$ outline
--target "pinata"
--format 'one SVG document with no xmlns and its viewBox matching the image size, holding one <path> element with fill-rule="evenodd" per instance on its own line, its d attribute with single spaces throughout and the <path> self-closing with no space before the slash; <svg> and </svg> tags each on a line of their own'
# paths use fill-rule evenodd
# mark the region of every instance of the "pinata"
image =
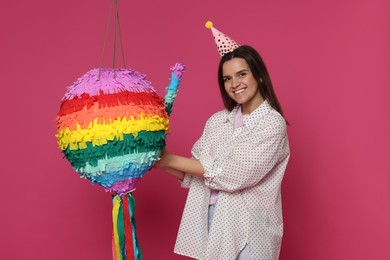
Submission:
<svg viewBox="0 0 390 260">
<path fill-rule="evenodd" d="M 185 68 L 183 64 L 177 62 L 171 69 L 170 83 L 166 89 L 166 94 L 164 99 L 159 96 L 144 74 L 126 68 L 124 60 L 124 68 L 116 68 L 115 56 L 116 48 L 114 43 L 114 61 L 113 68 L 104 68 L 100 67 L 87 72 L 72 85 L 68 87 L 62 99 L 60 109 L 56 118 L 57 136 L 58 145 L 74 170 L 83 178 L 103 187 L 105 191 L 112 193 L 113 197 L 112 219 L 113 225 L 113 260 L 119 260 L 142 259 L 142 255 L 136 235 L 134 213 L 135 203 L 132 193 L 135 189 L 136 184 L 151 168 L 158 159 L 165 146 L 165 139 L 169 130 L 169 118 L 172 108 Z M 118 0 L 116 0 L 116 21 L 115 30 L 119 28 Z"/>
<path fill-rule="evenodd" d="M 134 222 L 129 219 L 134 217 L 134 200 L 131 192 L 135 190 L 135 185 L 154 164 L 159 158 L 160 152 L 165 146 L 165 139 L 169 126 L 169 118 L 172 108 L 184 70 L 184 64 L 178 63 L 172 67 L 171 80 L 164 100 L 159 96 L 143 74 L 129 69 L 94 69 L 86 73 L 68 88 L 62 100 L 56 121 L 58 131 L 57 136 L 58 144 L 65 157 L 80 176 L 102 186 L 106 191 L 114 193 L 113 204 L 113 217 L 115 250 L 117 255 L 129 255 L 131 245 L 135 253 L 135 259 L 139 259 L 140 250 L 135 235 L 132 239 L 135 227 Z M 126 224 L 132 222 L 131 226 Z"/>
<path fill-rule="evenodd" d="M 114 79 L 114 69 L 102 69 L 99 77 L 99 68 L 89 71 L 68 88 L 62 100 L 61 107 L 57 117 L 58 143 L 64 154 L 71 164 L 74 170 L 78 172 L 82 177 L 100 185 L 107 191 L 119 194 L 124 194 L 133 191 L 136 183 L 151 167 L 159 157 L 160 151 L 165 147 L 165 135 L 169 128 L 169 117 L 172 106 L 184 68 L 183 64 L 177 63 L 172 69 L 171 83 L 168 88 L 165 101 L 157 95 L 155 90 L 146 79 L 145 75 L 129 69 L 115 69 L 116 76 Z"/>
</svg>

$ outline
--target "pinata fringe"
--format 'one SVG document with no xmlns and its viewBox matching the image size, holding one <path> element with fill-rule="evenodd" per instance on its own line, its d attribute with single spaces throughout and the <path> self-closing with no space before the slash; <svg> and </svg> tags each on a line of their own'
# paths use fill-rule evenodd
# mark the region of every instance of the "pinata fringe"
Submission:
<svg viewBox="0 0 390 260">
<path fill-rule="evenodd" d="M 87 93 L 92 96 L 96 96 L 101 92 L 108 94 L 114 94 L 122 91 L 137 92 L 147 92 L 145 91 L 155 92 L 149 81 L 146 80 L 146 75 L 140 73 L 136 71 L 128 69 L 123 69 L 101 68 L 99 69 L 93 69 L 89 71 L 81 77 L 72 85 L 68 87 L 63 99 L 64 100 L 69 100 L 80 96 L 85 93 Z M 100 72 L 100 79 L 99 76 L 99 70 Z"/>
<path fill-rule="evenodd" d="M 97 165 L 93 166 L 87 161 L 84 167 L 77 168 L 76 171 L 83 175 L 98 176 L 104 173 L 114 172 L 119 171 L 123 169 L 127 169 L 129 164 L 139 167 L 148 165 L 158 160 L 159 160 L 160 150 L 155 150 L 157 151 L 141 152 L 133 153 L 120 156 L 110 157 L 106 156 L 101 159 L 97 159 Z"/>
<path fill-rule="evenodd" d="M 118 171 L 109 172 L 101 173 L 100 172 L 98 176 L 93 176 L 89 178 L 91 181 L 100 185 L 105 188 L 108 187 L 112 186 L 116 183 L 122 181 L 130 179 L 138 179 L 142 178 L 145 173 L 152 167 L 156 160 L 151 160 L 151 161 L 141 166 L 137 166 L 133 164 L 128 164 L 123 166 L 123 168 Z M 84 175 L 84 177 L 89 177 L 88 175 Z"/>
<path fill-rule="evenodd" d="M 87 163 L 91 166 L 98 166 L 98 160 L 133 154 L 161 151 L 165 146 L 165 131 L 156 131 L 154 132 L 140 131 L 136 137 L 130 134 L 124 134 L 122 140 L 115 139 L 106 143 L 104 146 L 95 146 L 90 143 L 86 143 L 86 148 L 79 150 L 71 150 L 70 147 L 63 151 L 64 155 L 71 164 L 73 168 L 77 171 L 82 168 L 86 167 Z"/>
<path fill-rule="evenodd" d="M 77 112 L 85 108 L 90 109 L 97 103 L 99 108 L 103 108 L 121 106 L 138 106 L 147 105 L 161 107 L 164 101 L 156 93 L 152 92 L 132 92 L 124 91 L 116 93 L 110 94 L 106 94 L 101 91 L 98 96 L 92 96 L 84 92 L 81 96 L 77 96 L 72 99 L 67 99 L 62 102 L 60 109 L 57 115 L 59 117 Z"/>
<path fill-rule="evenodd" d="M 56 118 L 56 122 L 57 130 L 60 131 L 68 127 L 71 131 L 77 130 L 77 124 L 82 129 L 88 128 L 91 122 L 96 122 L 101 125 L 104 124 L 109 124 L 118 118 L 125 118 L 128 120 L 133 119 L 137 120 L 153 116 L 157 116 L 168 119 L 168 116 L 164 106 L 160 106 L 146 105 L 132 106 L 128 105 L 126 106 L 124 105 L 112 107 L 105 107 L 101 108 L 98 103 L 94 103 L 90 108 L 84 107 L 80 111 L 68 114 L 63 115 Z"/>
<path fill-rule="evenodd" d="M 132 119 L 128 120 L 126 118 L 114 120 L 111 124 L 103 125 L 97 124 L 97 118 L 93 123 L 91 122 L 89 127 L 85 129 L 81 129 L 78 125 L 78 130 L 72 131 L 68 128 L 66 128 L 58 132 L 57 137 L 59 147 L 63 150 L 67 150 L 68 146 L 71 150 L 86 149 L 88 141 L 94 146 L 101 146 L 106 145 L 108 141 L 119 140 L 123 140 L 125 134 L 131 134 L 135 137 L 142 131 L 161 131 L 159 130 L 168 131 L 169 129 L 169 119 L 156 116 L 142 118 L 142 114 L 139 120 Z"/>
<path fill-rule="evenodd" d="M 113 208 L 112 212 L 113 228 L 113 237 L 112 250 L 113 260 L 142 260 L 142 253 L 138 241 L 136 234 L 136 225 L 134 215 L 135 206 L 135 202 L 133 197 L 131 193 L 120 195 L 115 195 L 113 198 Z"/>
</svg>

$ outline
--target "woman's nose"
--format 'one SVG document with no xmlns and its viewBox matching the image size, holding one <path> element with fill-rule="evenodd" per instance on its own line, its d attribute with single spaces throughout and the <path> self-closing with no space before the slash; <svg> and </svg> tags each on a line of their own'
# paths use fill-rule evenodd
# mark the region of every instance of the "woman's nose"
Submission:
<svg viewBox="0 0 390 260">
<path fill-rule="evenodd" d="M 231 87 L 233 88 L 237 88 L 240 84 L 240 80 L 238 79 L 233 79 L 231 80 L 232 86 Z"/>
</svg>

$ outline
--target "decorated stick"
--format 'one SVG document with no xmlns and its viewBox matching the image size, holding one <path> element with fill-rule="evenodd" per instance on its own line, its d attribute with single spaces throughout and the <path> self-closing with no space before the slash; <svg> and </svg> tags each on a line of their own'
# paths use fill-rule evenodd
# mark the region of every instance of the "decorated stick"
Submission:
<svg viewBox="0 0 390 260">
<path fill-rule="evenodd" d="M 182 76 L 185 70 L 185 66 L 184 65 L 180 63 L 176 63 L 173 67 L 169 68 L 172 70 L 172 74 L 169 86 L 166 89 L 167 92 L 165 96 L 165 100 L 164 102 L 166 106 L 166 111 L 169 116 L 172 112 L 172 109 L 173 103 L 178 91 L 178 88 L 180 84 Z"/>
</svg>

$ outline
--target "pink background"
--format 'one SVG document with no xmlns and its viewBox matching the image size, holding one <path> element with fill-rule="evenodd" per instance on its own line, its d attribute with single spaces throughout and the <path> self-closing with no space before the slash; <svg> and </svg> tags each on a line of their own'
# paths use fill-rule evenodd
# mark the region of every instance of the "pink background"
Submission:
<svg viewBox="0 0 390 260">
<path fill-rule="evenodd" d="M 127 66 L 146 74 L 160 95 L 164 95 L 169 76 L 169 67 L 177 61 L 185 63 L 187 68 L 171 119 L 171 133 L 168 139 L 168 147 L 171 151 L 188 156 L 192 145 L 201 133 L 206 119 L 214 112 L 222 108 L 216 81 L 218 58 L 210 30 L 205 29 L 204 22 L 211 19 L 216 27 L 242 44 L 250 44 L 259 50 L 268 66 L 275 88 L 291 126 L 288 130 L 292 154 L 283 185 L 283 201 L 285 232 L 280 259 L 318 260 L 341 259 L 389 259 L 390 209 L 390 134 L 390 72 L 390 2 L 385 0 L 276 1 L 212 1 L 208 0 L 120 1 L 120 15 Z M 99 66 L 110 1 L 82 0 L 38 0 L 0 1 L 1 62 L 2 88 L 1 100 L 2 176 L 0 227 L 0 259 L 111 259 L 111 196 L 99 187 L 79 178 L 56 146 L 54 120 L 65 88 L 90 69 Z M 138 235 L 145 259 L 186 259 L 173 253 L 174 242 L 187 192 L 170 176 L 154 170 L 145 176 L 135 192 Z M 112 41 L 113 31 L 111 27 L 104 67 L 112 66 Z"/>
</svg>

